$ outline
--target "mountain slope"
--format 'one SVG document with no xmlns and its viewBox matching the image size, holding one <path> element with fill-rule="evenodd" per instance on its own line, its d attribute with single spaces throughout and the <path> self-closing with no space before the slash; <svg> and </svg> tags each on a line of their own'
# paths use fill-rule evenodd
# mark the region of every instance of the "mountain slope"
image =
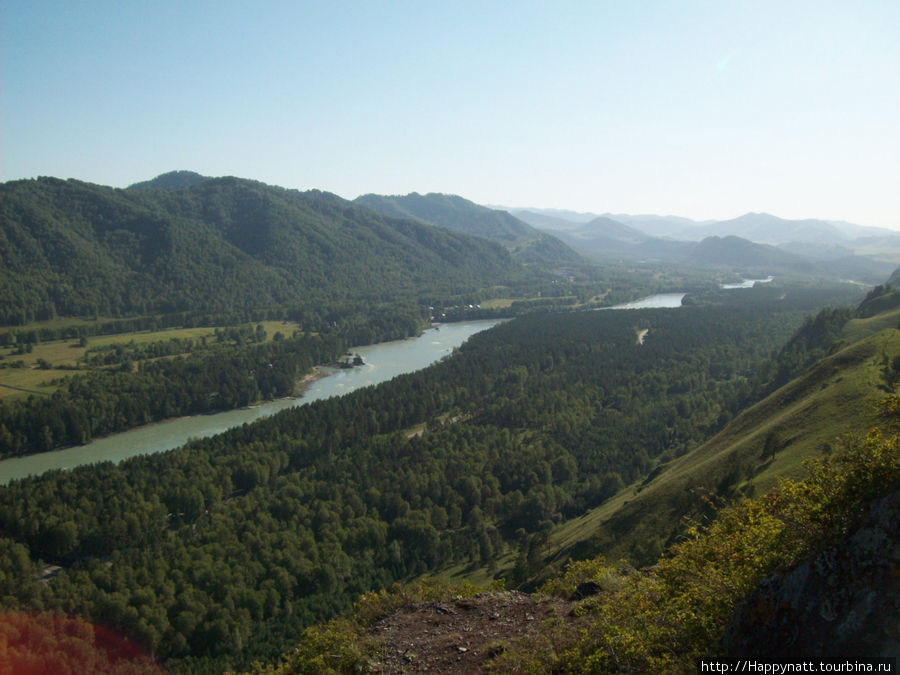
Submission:
<svg viewBox="0 0 900 675">
<path fill-rule="evenodd" d="M 679 241 L 651 236 L 638 229 L 605 216 L 598 216 L 587 223 L 576 225 L 568 229 L 554 232 L 557 236 L 575 250 L 606 257 L 623 257 L 651 259 L 669 262 L 683 262 L 695 247 L 693 242 Z"/>
<path fill-rule="evenodd" d="M 175 189 L 185 187 L 189 187 L 208 179 L 209 178 L 192 171 L 179 170 L 162 174 L 150 180 L 131 184 L 128 189 Z"/>
<path fill-rule="evenodd" d="M 895 308 L 871 317 L 853 319 L 844 326 L 836 350 L 761 401 L 742 412 L 708 442 L 689 453 L 658 468 L 640 485 L 629 487 L 596 509 L 560 526 L 551 534 L 551 549 L 557 558 L 602 552 L 609 557 L 630 556 L 645 542 L 659 537 L 664 543 L 681 531 L 683 516 L 703 512 L 703 493 L 733 496 L 771 488 L 779 475 L 799 476 L 804 459 L 830 453 L 834 440 L 851 431 L 871 428 L 877 421 L 876 403 L 884 397 L 885 378 L 891 376 L 884 365 L 900 354 L 900 332 L 895 330 L 900 310 Z"/>
<path fill-rule="evenodd" d="M 0 324 L 15 324 L 53 316 L 120 315 L 176 311 L 214 311 L 341 299 L 382 300 L 424 292 L 458 293 L 501 281 L 522 278 L 524 273 L 507 251 L 495 243 L 411 221 L 385 217 L 329 194 L 316 191 L 301 193 L 237 178 L 200 179 L 178 173 L 164 176 L 144 188 L 122 190 L 70 180 L 48 178 L 12 182 L 0 185 L 0 262 Z"/>
<path fill-rule="evenodd" d="M 829 222 L 815 219 L 793 220 L 784 219 L 767 213 L 747 213 L 737 218 L 717 222 L 683 231 L 682 234 L 692 233 L 695 237 L 724 236 L 734 235 L 756 242 L 775 245 L 797 241 L 808 241 L 823 244 L 843 244 L 849 239 L 838 227 Z"/>
<path fill-rule="evenodd" d="M 256 672 L 287 674 L 332 668 L 406 672 L 408 664 L 450 672 L 639 672 L 694 673 L 700 659 L 765 657 L 782 660 L 853 660 L 861 654 L 880 657 L 888 664 L 897 657 L 899 608 L 895 600 L 900 584 L 896 572 L 900 502 L 896 484 L 900 476 L 900 440 L 893 429 L 848 442 L 846 448 L 808 466 L 802 481 L 784 480 L 777 491 L 719 509 L 710 522 L 698 522 L 652 566 L 637 571 L 622 561 L 610 563 L 603 556 L 569 563 L 564 573 L 549 579 L 536 594 L 481 592 L 465 584 L 441 584 L 427 579 L 386 592 L 362 595 L 353 614 L 307 630 L 302 641 L 282 656 L 281 665 Z M 896 425 L 897 396 L 891 414 Z"/>
<path fill-rule="evenodd" d="M 498 207 L 504 208 L 517 217 L 530 224 L 543 229 L 558 230 L 577 229 L 587 223 L 598 218 L 605 218 L 628 226 L 654 237 L 673 237 L 680 234 L 682 230 L 706 224 L 711 221 L 700 222 L 676 216 L 662 216 L 649 214 L 637 215 L 618 213 L 583 213 L 554 209 L 529 209 Z"/>
<path fill-rule="evenodd" d="M 455 231 L 486 238 L 500 243 L 522 262 L 539 264 L 545 266 L 572 265 L 583 263 L 581 257 L 556 238 L 546 233 L 539 231 L 505 211 L 494 210 L 474 203 L 458 196 L 432 193 L 425 195 L 413 193 L 403 196 L 386 196 L 367 194 L 356 199 L 355 203 L 383 214 L 395 217 L 410 218 Z"/>
<path fill-rule="evenodd" d="M 753 271 L 757 270 L 767 273 L 801 273 L 813 274 L 817 272 L 816 267 L 809 261 L 803 258 L 770 246 L 755 243 L 736 236 L 717 237 L 711 236 L 703 240 L 692 249 L 686 261 L 691 264 L 707 266 L 719 266 L 731 268 L 746 268 Z"/>
</svg>

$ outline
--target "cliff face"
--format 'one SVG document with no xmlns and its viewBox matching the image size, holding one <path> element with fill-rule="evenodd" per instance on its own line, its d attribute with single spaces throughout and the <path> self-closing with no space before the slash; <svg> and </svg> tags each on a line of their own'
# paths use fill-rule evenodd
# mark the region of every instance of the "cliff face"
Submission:
<svg viewBox="0 0 900 675">
<path fill-rule="evenodd" d="M 827 658 L 874 657 L 897 657 L 900 653 L 900 501 L 900 487 L 896 486 L 887 495 L 871 504 L 868 514 L 857 528 L 844 539 L 788 572 L 778 572 L 764 579 L 744 603 L 737 608 L 725 638 L 725 651 L 730 657 L 747 658 L 764 656 L 772 659 L 810 657 Z"/>
</svg>

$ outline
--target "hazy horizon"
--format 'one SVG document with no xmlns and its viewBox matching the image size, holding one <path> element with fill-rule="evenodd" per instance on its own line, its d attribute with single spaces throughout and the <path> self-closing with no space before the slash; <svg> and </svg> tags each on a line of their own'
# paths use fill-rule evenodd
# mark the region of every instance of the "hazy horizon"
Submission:
<svg viewBox="0 0 900 675">
<path fill-rule="evenodd" d="M 854 2 L 640 3 L 390 3 L 267 3 L 262 9 L 243 3 L 0 3 L 0 180 L 48 175 L 122 187 L 174 169 L 192 170 L 205 175 L 235 175 L 289 188 L 326 190 L 350 199 L 362 194 L 450 193 L 478 202 L 581 212 L 674 215 L 699 221 L 732 219 L 748 212 L 765 212 L 787 219 L 820 219 L 900 230 L 900 134 L 895 121 L 900 118 L 900 3 Z"/>
</svg>

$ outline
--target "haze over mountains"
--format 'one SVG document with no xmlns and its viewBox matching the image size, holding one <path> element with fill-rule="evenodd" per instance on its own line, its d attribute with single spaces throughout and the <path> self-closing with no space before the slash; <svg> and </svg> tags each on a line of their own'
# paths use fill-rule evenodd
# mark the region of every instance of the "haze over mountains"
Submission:
<svg viewBox="0 0 900 675">
<path fill-rule="evenodd" d="M 710 500 L 748 497 L 797 472 L 803 459 L 833 457 L 839 435 L 866 432 L 897 411 L 871 406 L 900 381 L 900 292 L 882 284 L 868 292 L 849 279 L 897 280 L 894 263 L 857 249 L 861 238 L 830 241 L 841 224 L 745 217 L 727 225 L 760 237 L 777 226 L 815 242 L 765 243 L 675 218 L 672 228 L 694 227 L 703 237 L 687 240 L 647 234 L 659 217 L 598 216 L 565 223 L 559 212 L 537 215 L 559 238 L 509 214 L 451 195 L 364 196 L 352 202 L 319 190 L 300 192 L 233 177 L 211 178 L 180 170 L 122 189 L 51 177 L 0 184 L 0 371 L 9 395 L 0 401 L 0 456 L 34 454 L 166 419 L 225 410 L 292 394 L 356 345 L 408 337 L 438 318 L 505 318 L 426 370 L 291 409 L 165 453 L 56 471 L 0 487 L 0 607 L 16 611 L 59 609 L 116 628 L 176 672 L 316 672 L 328 670 L 337 643 L 352 651 L 341 671 L 372 669 L 368 628 L 355 634 L 353 621 L 314 628 L 360 600 L 398 607 L 382 590 L 426 576 L 508 584 L 513 599 L 547 581 L 567 598 L 590 578 L 604 593 L 565 615 L 584 618 L 591 630 L 555 631 L 539 644 L 582 644 L 576 649 L 535 649 L 534 632 L 546 624 L 518 611 L 528 638 L 522 647 L 499 641 L 500 612 L 485 617 L 484 645 L 446 636 L 451 655 L 485 653 L 497 672 L 617 672 L 602 661 L 611 625 L 634 646 L 633 672 L 692 672 L 700 655 L 718 654 L 726 623 L 765 575 L 794 564 L 844 530 L 799 527 L 801 547 L 784 537 L 778 511 L 760 527 L 741 527 L 684 557 L 660 555 L 685 537 L 685 516 L 707 519 Z M 873 445 L 854 461 L 865 481 L 845 470 L 852 501 L 802 502 L 788 514 L 858 514 L 898 481 L 897 438 Z M 588 312 L 648 294 L 685 290 L 680 308 Z M 889 600 L 893 586 L 872 580 L 871 555 L 847 578 Z M 444 617 L 470 614 L 471 604 L 449 610 L 460 594 L 440 591 L 428 604 Z M 771 284 L 722 285 L 739 275 L 772 275 Z M 657 566 L 635 572 L 592 556 Z M 535 653 L 556 662 L 527 665 Z M 839 495 L 828 486 L 802 494 Z M 744 632 L 752 647 L 771 643 Z M 870 615 L 897 617 L 877 607 Z"/>
<path fill-rule="evenodd" d="M 554 234 L 577 250 L 594 255 L 646 259 L 663 262 L 742 267 L 774 274 L 797 272 L 853 279 L 876 284 L 900 263 L 900 234 L 891 230 L 860 226 L 845 222 L 810 219 L 788 220 L 764 213 L 749 213 L 731 220 L 700 222 L 673 216 L 610 214 L 597 215 L 567 211 L 511 208 L 510 212 L 523 220 Z M 709 256 L 703 250 L 716 249 L 717 256 Z M 698 250 L 698 243 L 713 239 Z"/>
<path fill-rule="evenodd" d="M 823 239 L 829 242 L 845 242 L 862 237 L 898 236 L 898 232 L 884 228 L 862 226 L 847 222 L 816 219 L 788 220 L 766 213 L 751 212 L 732 219 L 699 221 L 673 215 L 606 213 L 600 214 L 579 212 L 557 209 L 546 209 L 497 206 L 492 208 L 505 210 L 524 221 L 542 229 L 557 230 L 572 230 L 592 221 L 602 218 L 630 226 L 646 235 L 696 241 L 708 236 L 720 236 L 735 235 L 763 243 L 777 244 L 798 239 Z"/>
<path fill-rule="evenodd" d="M 9 182 L 0 186 L 2 280 L 3 322 L 13 324 L 57 315 L 114 314 L 206 308 L 214 312 L 252 305 L 358 297 L 376 301 L 396 292 L 420 293 L 423 287 L 465 289 L 523 279 L 533 274 L 568 274 L 588 263 L 584 257 L 664 262 L 747 275 L 802 275 L 879 284 L 900 264 L 900 234 L 820 219 L 791 221 L 766 214 L 749 214 L 733 220 L 701 223 L 677 217 L 576 214 L 570 211 L 495 210 L 454 195 L 412 193 L 405 196 L 363 195 L 352 202 L 317 190 L 301 192 L 232 177 L 210 178 L 188 171 L 175 171 L 121 190 L 78 181 L 47 178 Z"/>
</svg>

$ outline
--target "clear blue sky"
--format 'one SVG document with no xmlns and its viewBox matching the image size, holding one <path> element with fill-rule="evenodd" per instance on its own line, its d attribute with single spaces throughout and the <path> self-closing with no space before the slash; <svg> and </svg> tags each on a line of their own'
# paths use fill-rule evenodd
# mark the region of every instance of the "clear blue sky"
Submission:
<svg viewBox="0 0 900 675">
<path fill-rule="evenodd" d="M 0 0 L 0 180 L 51 174 L 121 187 L 178 168 L 210 175 L 237 175 L 291 188 L 320 188 L 351 199 L 363 193 L 405 194 L 412 191 L 456 193 L 480 203 L 565 208 L 584 211 L 675 214 L 699 219 L 734 217 L 752 209 L 790 218 L 827 218 L 900 229 L 900 0 L 658 2 L 653 0 L 570 2 L 413 1 L 311 2 Z"/>
</svg>

